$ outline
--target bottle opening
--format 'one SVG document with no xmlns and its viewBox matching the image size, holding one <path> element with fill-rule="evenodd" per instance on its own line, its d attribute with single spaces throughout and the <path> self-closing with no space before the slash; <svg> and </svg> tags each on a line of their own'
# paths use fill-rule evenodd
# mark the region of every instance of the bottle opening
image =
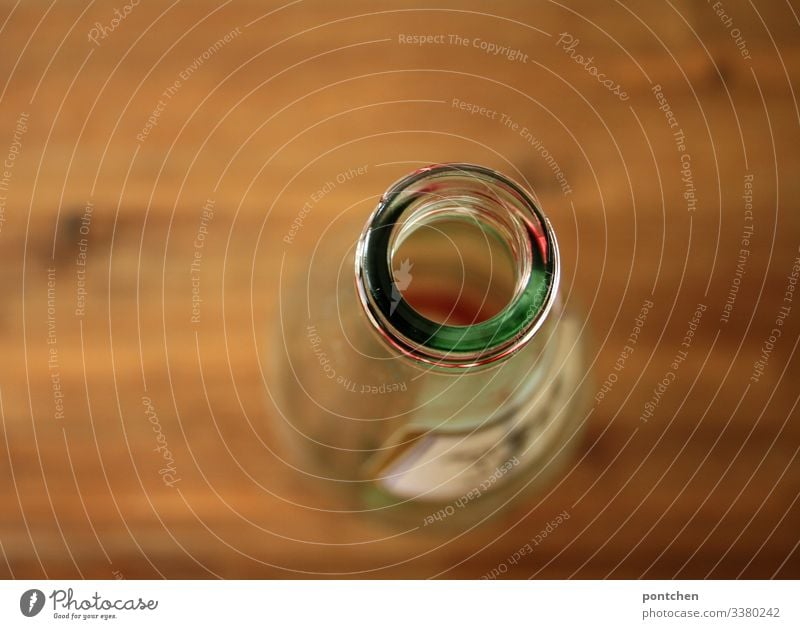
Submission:
<svg viewBox="0 0 800 629">
<path fill-rule="evenodd" d="M 361 302 L 372 324 L 388 343 L 414 359 L 444 367 L 474 367 L 502 359 L 521 349 L 538 331 L 556 299 L 559 276 L 558 247 L 549 222 L 528 193 L 508 178 L 490 169 L 470 164 L 446 164 L 424 168 L 400 180 L 385 193 L 358 240 L 355 264 L 356 284 Z"/>
<path fill-rule="evenodd" d="M 431 321 L 452 326 L 468 326 L 483 322 L 497 315 L 508 306 L 514 295 L 518 267 L 508 243 L 490 226 L 471 216 L 458 215 L 463 208 L 455 207 L 453 214 L 437 213 L 425 220 L 404 228 L 403 233 L 399 234 L 391 256 L 394 285 L 393 301 L 397 303 L 402 298 L 414 310 Z"/>
</svg>

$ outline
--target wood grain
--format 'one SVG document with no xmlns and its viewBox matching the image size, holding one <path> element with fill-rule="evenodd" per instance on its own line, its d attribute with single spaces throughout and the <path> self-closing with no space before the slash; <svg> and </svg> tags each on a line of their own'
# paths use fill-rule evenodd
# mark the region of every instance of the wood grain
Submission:
<svg viewBox="0 0 800 629">
<path fill-rule="evenodd" d="M 0 401 L 0 575 L 4 577 L 246 578 L 324 576 L 477 578 L 504 564 L 504 577 L 799 577 L 798 359 L 800 303 L 783 301 L 794 261 L 800 254 L 797 9 L 783 2 L 724 2 L 734 26 L 729 29 L 706 3 L 572 3 L 406 3 L 141 3 L 98 46 L 87 39 L 93 24 L 110 25 L 115 3 L 4 3 L 0 11 L 5 54 L 0 58 L 0 156 L 19 139 L 0 227 Z M 570 306 L 586 313 L 592 358 L 589 368 L 598 388 L 612 369 L 645 298 L 655 303 L 633 354 L 610 392 L 592 411 L 575 464 L 553 489 L 532 497 L 489 525 L 464 534 L 397 531 L 386 523 L 328 512 L 338 505 L 280 462 L 275 416 L 259 366 L 273 353 L 281 261 L 302 258 L 334 217 L 359 226 L 389 183 L 422 163 L 468 160 L 497 168 L 530 185 L 555 225 L 564 257 L 564 291 Z M 688 356 L 651 420 L 642 422 L 641 411 L 669 367 L 698 302 L 708 307 Z M 557 161 L 573 191 L 565 196 L 540 151 L 508 125 L 452 107 L 453 98 L 486 107 L 531 130 Z M 523 51 L 529 62 L 513 62 L 473 46 L 400 44 L 399 34 L 455 34 Z M 745 216 L 745 175 L 752 175 L 753 238 L 730 321 L 719 320 L 735 274 Z M 688 212 L 679 151 L 652 86 L 659 84 L 686 138 L 698 207 Z M 344 170 L 365 166 L 366 173 L 325 194 L 290 247 L 281 240 L 309 195 Z M 202 256 L 200 324 L 192 324 L 190 267 L 204 203 L 215 204 Z M 173 488 L 162 483 L 153 427 L 145 415 L 144 396 L 151 400 L 182 480 Z M 621 102 L 556 43 L 561 32 L 581 40 L 577 49 L 631 95 Z M 759 382 L 749 380 L 782 306 L 792 305 Z M 516 565 L 507 559 L 565 509 L 571 516 Z M 86 251 L 86 312 L 77 316 L 79 253 Z M 143 141 L 136 139 L 174 81 L 181 81 Z M 238 28 L 237 34 L 181 79 L 208 47 Z M 730 32 L 735 26 L 746 41 L 753 60 L 743 59 Z M 63 417 L 52 394 L 55 373 L 63 394 Z M 27 130 L 20 135 L 16 120 L 27 113 Z M 88 235 L 80 226 L 91 202 Z"/>
</svg>

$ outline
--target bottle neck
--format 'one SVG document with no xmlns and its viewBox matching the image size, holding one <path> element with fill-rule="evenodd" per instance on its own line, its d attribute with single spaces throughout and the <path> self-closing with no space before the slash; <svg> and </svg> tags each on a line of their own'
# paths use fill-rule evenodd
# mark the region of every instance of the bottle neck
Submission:
<svg viewBox="0 0 800 629">
<path fill-rule="evenodd" d="M 366 225 L 358 242 L 355 264 L 358 295 L 371 324 L 389 345 L 414 360 L 452 370 L 478 367 L 506 359 L 527 345 L 540 329 L 556 299 L 560 274 L 558 248 L 550 223 L 527 192 L 506 177 L 486 168 L 468 164 L 445 164 L 424 168 L 400 180 L 385 193 Z"/>
</svg>

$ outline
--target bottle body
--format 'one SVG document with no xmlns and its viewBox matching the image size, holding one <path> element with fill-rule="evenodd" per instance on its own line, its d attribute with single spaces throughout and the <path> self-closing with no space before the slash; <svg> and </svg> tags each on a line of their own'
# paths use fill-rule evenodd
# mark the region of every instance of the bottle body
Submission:
<svg viewBox="0 0 800 629">
<path fill-rule="evenodd" d="M 563 310 L 558 295 L 558 249 L 548 223 L 520 188 L 495 189 L 497 173 L 468 165 L 445 165 L 423 170 L 397 183 L 387 192 L 354 246 L 354 235 L 330 237 L 304 272 L 305 291 L 293 290 L 294 303 L 282 309 L 284 349 L 280 357 L 278 397 L 284 435 L 294 447 L 295 466 L 331 491 L 340 493 L 347 508 L 425 522 L 436 512 L 460 521 L 480 520 L 531 488 L 545 484 L 568 457 L 583 421 L 586 397 L 581 321 Z"/>
</svg>

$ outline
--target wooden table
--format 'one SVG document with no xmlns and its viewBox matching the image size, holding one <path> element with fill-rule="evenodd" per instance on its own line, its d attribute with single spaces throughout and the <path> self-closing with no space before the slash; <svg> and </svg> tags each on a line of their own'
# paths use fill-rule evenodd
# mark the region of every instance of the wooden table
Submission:
<svg viewBox="0 0 800 629">
<path fill-rule="evenodd" d="M 0 576 L 21 578 L 278 577 L 341 575 L 365 577 L 652 577 L 799 577 L 800 571 L 798 364 L 800 296 L 784 299 L 800 252 L 797 11 L 787 3 L 724 0 L 722 16 L 705 3 L 581 2 L 421 3 L 234 2 L 116 3 L 4 3 L 0 10 L 4 54 L 0 58 L 3 178 L 0 223 L 0 348 Z M 276 458 L 276 429 L 258 359 L 273 351 L 280 260 L 300 257 L 340 211 L 360 224 L 388 184 L 424 162 L 481 162 L 528 183 L 553 221 L 560 238 L 568 303 L 587 314 L 592 372 L 597 393 L 612 372 L 619 378 L 592 410 L 576 460 L 557 485 L 514 509 L 498 523 L 459 535 L 413 531 L 401 534 L 388 525 L 332 513 L 336 500 L 319 494 Z M 323 195 L 291 246 L 281 239 L 310 195 L 341 172 L 364 170 Z M 646 299 L 654 304 L 624 370 L 613 370 Z M 706 308 L 684 361 L 670 368 L 699 303 Z M 570 515 L 519 561 L 509 559 L 564 510 Z M 669 371 L 676 373 L 650 418 L 642 415 Z M 162 445 L 170 450 L 176 482 L 165 485 Z M 199 320 L 192 323 L 192 277 L 198 278 Z M 199 233 L 205 237 L 199 270 L 191 269 Z"/>
</svg>

